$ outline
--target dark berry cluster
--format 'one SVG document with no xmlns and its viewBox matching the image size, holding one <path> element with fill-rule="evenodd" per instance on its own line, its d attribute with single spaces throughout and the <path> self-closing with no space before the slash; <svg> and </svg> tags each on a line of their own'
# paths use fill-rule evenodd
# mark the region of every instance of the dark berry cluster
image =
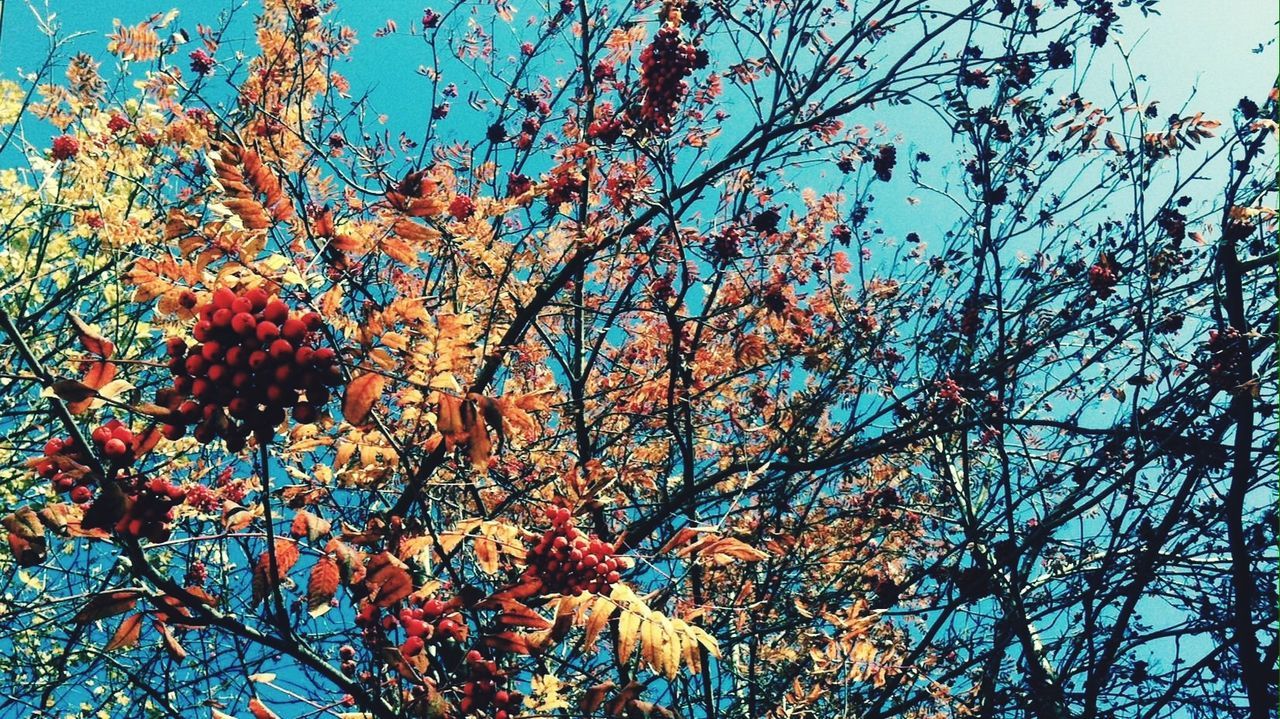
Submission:
<svg viewBox="0 0 1280 719">
<path fill-rule="evenodd" d="M 163 542 L 169 538 L 169 524 L 173 518 L 173 508 L 184 501 L 185 493 L 182 488 L 166 480 L 158 478 L 147 480 L 134 478 L 125 482 L 126 503 L 124 512 L 115 524 L 115 531 L 122 536 L 138 539 L 145 538 L 153 542 Z"/>
<path fill-rule="evenodd" d="M 679 28 L 668 23 L 658 31 L 652 43 L 641 52 L 640 58 L 642 73 L 640 82 L 645 94 L 639 112 L 641 125 L 660 132 L 668 132 L 679 104 L 688 91 L 688 85 L 684 79 L 692 74 L 693 70 L 706 65 L 706 55 L 702 53 L 692 44 L 683 40 Z"/>
<path fill-rule="evenodd" d="M 174 440 L 183 434 L 187 425 L 195 424 L 194 437 L 203 444 L 222 436 L 231 452 L 241 450 L 250 431 L 268 441 L 291 407 L 295 421 L 308 424 L 320 418 L 319 408 L 330 400 L 330 388 L 342 382 L 334 350 L 316 347 L 316 334 L 323 324 L 317 313 L 294 314 L 285 303 L 259 288 L 238 294 L 227 288 L 218 288 L 208 303 L 196 309 L 198 320 L 193 329 L 194 347 L 177 337 L 168 339 L 169 367 L 174 379 L 173 387 L 162 390 L 156 401 L 173 411 L 171 423 L 164 427 L 165 436 Z"/>
<path fill-rule="evenodd" d="M 623 558 L 615 556 L 615 548 L 593 535 L 584 535 L 573 526 L 570 509 L 560 507 L 548 510 L 548 517 L 552 523 L 529 553 L 527 573 L 541 580 L 548 591 L 566 594 L 579 594 L 585 592 L 608 593 L 610 586 L 620 580 L 620 570 L 626 568 Z"/>
<path fill-rule="evenodd" d="M 891 180 L 893 168 L 896 164 L 896 149 L 893 145 L 881 145 L 873 163 L 873 168 L 877 177 L 880 181 L 887 182 Z"/>
<path fill-rule="evenodd" d="M 1110 263 L 1103 259 L 1091 266 L 1088 271 L 1088 280 L 1091 287 L 1095 292 L 1098 299 L 1107 299 L 1112 295 L 1119 280 L 1117 273 Z"/>
<path fill-rule="evenodd" d="M 493 719 L 511 719 L 518 715 L 521 696 L 506 689 L 507 677 L 494 661 L 485 659 L 479 651 L 472 649 L 465 655 L 470 678 L 462 686 L 463 696 L 459 704 L 459 710 L 465 716 L 487 716 Z"/>
<path fill-rule="evenodd" d="M 1210 356 L 1204 366 L 1212 385 L 1218 388 L 1230 391 L 1238 390 L 1249 381 L 1247 366 L 1249 348 L 1247 338 L 1238 330 L 1232 327 L 1209 330 L 1207 348 Z"/>
<path fill-rule="evenodd" d="M 468 628 L 459 610 L 460 603 L 456 598 L 446 601 L 431 597 L 418 602 L 416 606 L 407 607 L 401 610 L 398 622 L 406 637 L 400 646 L 400 653 L 407 658 L 420 653 L 429 645 L 460 642 L 467 638 Z"/>
</svg>

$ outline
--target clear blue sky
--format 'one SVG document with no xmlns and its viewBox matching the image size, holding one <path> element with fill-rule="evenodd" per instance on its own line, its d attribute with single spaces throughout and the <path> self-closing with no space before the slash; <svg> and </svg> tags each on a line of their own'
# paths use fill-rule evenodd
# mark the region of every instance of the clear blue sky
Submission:
<svg viewBox="0 0 1280 719">
<path fill-rule="evenodd" d="M 1197 86 L 1197 98 L 1191 106 L 1212 116 L 1223 117 L 1244 91 L 1255 97 L 1263 96 L 1276 76 L 1278 61 L 1276 39 L 1278 11 L 1276 0 L 1162 0 L 1145 28 L 1130 20 L 1121 41 L 1132 50 L 1133 66 L 1146 72 L 1155 97 L 1162 98 L 1170 110 L 1176 109 L 1190 87 Z M 101 57 L 114 17 L 131 24 L 174 6 L 182 12 L 176 26 L 192 28 L 197 21 L 212 24 L 220 11 L 236 6 L 247 20 L 258 6 L 257 1 L 207 0 L 198 3 L 185 0 L 0 0 L 4 24 L 0 29 L 0 76 L 14 78 L 16 68 L 31 68 L 42 59 L 48 41 L 38 32 L 34 14 L 54 15 L 65 33 L 86 32 L 74 47 Z M 425 80 L 414 72 L 426 58 L 418 56 L 423 46 L 420 39 L 402 35 L 374 39 L 373 32 L 391 18 L 403 31 L 416 25 L 427 3 L 419 0 L 347 0 L 339 3 L 338 16 L 360 34 L 354 62 L 345 69 L 355 89 L 374 85 L 376 108 L 413 128 L 426 108 L 426 99 L 411 91 L 415 84 L 426 90 Z M 448 6 L 452 0 L 438 0 L 437 7 Z M 1124 18 L 1137 17 L 1130 10 Z"/>
</svg>

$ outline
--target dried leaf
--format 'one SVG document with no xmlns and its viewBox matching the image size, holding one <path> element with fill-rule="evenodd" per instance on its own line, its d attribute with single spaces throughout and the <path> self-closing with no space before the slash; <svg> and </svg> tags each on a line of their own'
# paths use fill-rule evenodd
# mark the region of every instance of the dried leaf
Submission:
<svg viewBox="0 0 1280 719">
<path fill-rule="evenodd" d="M 77 624 L 86 624 L 96 620 L 122 614 L 134 608 L 142 592 L 138 590 L 121 590 L 102 593 L 95 596 L 73 617 L 72 621 Z"/>
<path fill-rule="evenodd" d="M 330 601 L 335 595 L 339 584 L 340 574 L 338 563 L 328 555 L 317 560 L 310 573 L 307 592 L 307 601 L 310 614 L 314 617 L 321 616 L 330 609 Z"/>
<path fill-rule="evenodd" d="M 123 620 L 105 647 L 108 652 L 123 648 L 128 648 L 136 645 L 139 638 L 141 624 L 144 614 L 133 614 Z"/>
<path fill-rule="evenodd" d="M 296 514 L 291 526 L 291 534 L 295 537 L 300 538 L 305 537 L 314 542 L 331 531 L 331 523 L 305 510 L 300 510 Z"/>
<path fill-rule="evenodd" d="M 347 388 L 344 397 L 342 407 L 343 416 L 350 424 L 358 426 L 365 424 L 374 405 L 381 395 L 385 386 L 386 380 L 382 375 L 374 373 L 365 373 L 353 379 Z"/>
<path fill-rule="evenodd" d="M 376 606 L 387 607 L 408 596 L 413 592 L 412 579 L 405 564 L 388 552 L 382 552 L 371 559 L 367 567 L 365 582 L 370 591 L 370 599 Z"/>
</svg>

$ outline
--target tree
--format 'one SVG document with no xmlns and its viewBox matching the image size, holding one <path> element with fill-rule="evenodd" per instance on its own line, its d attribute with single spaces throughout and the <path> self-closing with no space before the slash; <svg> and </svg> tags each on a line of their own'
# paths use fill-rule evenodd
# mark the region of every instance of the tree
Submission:
<svg viewBox="0 0 1280 719">
<path fill-rule="evenodd" d="M 26 165 L 3 176 L 6 473 L 5 711 L 147 716 L 539 717 L 1269 716 L 1276 703 L 1275 400 L 1275 196 L 1276 93 L 1241 101 L 1230 119 L 1159 109 L 1113 41 L 1121 20 L 1139 24 L 1153 4 L 869 1 L 562 3 L 516 11 L 505 3 L 427 10 L 407 34 L 429 55 L 427 126 L 394 139 L 339 71 L 357 41 L 331 3 L 265 0 L 260 14 L 183 31 L 174 12 L 114 29 L 108 76 L 90 54 L 70 56 L 60 35 L 33 81 L 0 87 L 7 151 Z M 1096 82 L 1092 58 L 1112 58 L 1130 79 L 1123 87 Z M 891 135 L 894 122 L 932 128 L 930 136 Z M 935 208 L 926 218 L 896 209 L 923 201 Z M 251 24 L 255 47 L 234 43 Z"/>
</svg>

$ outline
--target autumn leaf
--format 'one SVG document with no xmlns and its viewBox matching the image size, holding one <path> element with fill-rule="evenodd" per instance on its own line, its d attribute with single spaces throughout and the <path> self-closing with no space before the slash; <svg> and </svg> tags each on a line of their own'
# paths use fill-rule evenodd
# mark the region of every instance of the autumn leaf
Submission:
<svg viewBox="0 0 1280 719">
<path fill-rule="evenodd" d="M 370 592 L 370 599 L 376 606 L 387 607 L 403 599 L 413 592 L 413 584 L 406 565 L 390 553 L 382 552 L 371 559 L 368 564 L 364 581 Z"/>
<path fill-rule="evenodd" d="M 331 531 L 331 523 L 305 510 L 299 510 L 296 514 L 291 526 L 290 532 L 294 537 L 301 538 L 305 537 L 314 542 Z"/>
<path fill-rule="evenodd" d="M 265 704 L 255 697 L 249 701 L 248 706 L 250 712 L 255 719 L 279 719 L 278 715 L 269 709 Z"/>
<path fill-rule="evenodd" d="M 107 644 L 104 649 L 109 652 L 117 649 L 128 648 L 136 645 L 139 639 L 141 624 L 144 614 L 133 614 L 123 620 Z"/>
<path fill-rule="evenodd" d="M 340 574 L 338 563 L 328 555 L 317 560 L 310 573 L 307 591 L 307 598 L 308 610 L 313 617 L 319 617 L 329 610 L 331 601 L 335 595 L 339 584 Z"/>
<path fill-rule="evenodd" d="M 365 373 L 352 380 L 346 389 L 342 405 L 343 416 L 350 424 L 359 426 L 367 422 L 372 408 L 382 394 L 386 381 L 385 377 L 376 373 Z"/>
<path fill-rule="evenodd" d="M 78 340 L 87 351 L 108 360 L 114 354 L 115 346 L 110 340 L 106 339 L 96 327 L 90 325 L 80 318 L 78 314 L 73 312 L 68 315 L 76 331 Z"/>
<path fill-rule="evenodd" d="M 29 507 L 24 506 L 0 521 L 8 531 L 9 546 L 19 565 L 25 567 L 40 565 L 44 561 L 47 551 L 47 542 L 38 515 Z"/>
<path fill-rule="evenodd" d="M 124 613 L 134 608 L 138 599 L 143 593 L 138 590 L 122 590 L 99 594 L 95 596 L 73 617 L 72 622 L 79 624 L 86 624 L 96 620 Z"/>
<path fill-rule="evenodd" d="M 298 561 L 300 554 L 297 544 L 293 541 L 281 538 L 275 540 L 274 552 L 263 552 L 254 567 L 252 586 L 252 603 L 256 605 L 262 601 L 287 576 L 288 572 Z M 273 553 L 277 572 L 278 576 L 273 577 L 271 563 Z"/>
</svg>

